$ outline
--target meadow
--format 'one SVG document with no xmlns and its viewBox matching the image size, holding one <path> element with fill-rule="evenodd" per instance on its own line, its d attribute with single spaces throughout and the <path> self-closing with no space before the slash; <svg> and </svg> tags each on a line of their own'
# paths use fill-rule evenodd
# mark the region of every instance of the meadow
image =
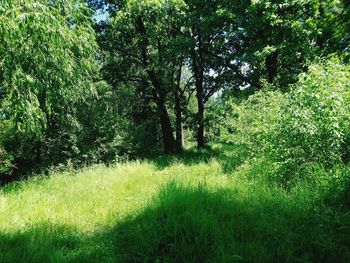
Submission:
<svg viewBox="0 0 350 263">
<path fill-rule="evenodd" d="M 53 172 L 48 176 L 36 176 L 26 180 L 10 184 L 0 189 L 0 262 L 154 262 L 350 262 L 350 213 L 345 209 L 335 208 L 323 201 L 320 191 L 316 191 L 312 184 L 304 182 L 287 189 L 269 183 L 260 176 L 254 176 L 260 164 L 242 165 L 234 171 L 225 171 L 225 155 L 227 146 L 216 144 L 209 150 L 188 150 L 181 156 L 166 156 L 140 161 L 130 161 L 109 166 L 97 165 L 75 171 Z"/>
</svg>

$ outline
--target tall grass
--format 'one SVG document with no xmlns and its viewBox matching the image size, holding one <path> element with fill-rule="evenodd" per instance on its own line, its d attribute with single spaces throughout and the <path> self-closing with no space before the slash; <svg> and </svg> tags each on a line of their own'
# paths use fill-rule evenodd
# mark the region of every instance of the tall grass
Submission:
<svg viewBox="0 0 350 263">
<path fill-rule="evenodd" d="M 350 213 L 343 210 L 336 210 L 323 202 L 319 192 L 306 183 L 297 185 L 288 192 L 276 186 L 272 186 L 254 178 L 247 179 L 247 168 L 238 172 L 226 173 L 224 164 L 207 152 L 192 153 L 176 158 L 165 157 L 141 162 L 131 162 L 110 167 L 96 166 L 73 173 L 57 173 L 47 177 L 39 177 L 25 181 L 8 185 L 0 190 L 0 262 L 170 262 L 350 262 Z M 251 171 L 260 171 L 256 167 Z"/>
</svg>

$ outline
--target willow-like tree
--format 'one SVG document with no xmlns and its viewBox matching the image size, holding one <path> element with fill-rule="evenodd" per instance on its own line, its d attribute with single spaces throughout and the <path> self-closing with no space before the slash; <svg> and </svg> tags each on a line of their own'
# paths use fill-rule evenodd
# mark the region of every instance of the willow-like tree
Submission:
<svg viewBox="0 0 350 263">
<path fill-rule="evenodd" d="M 14 156 L 17 161 L 41 163 L 42 159 L 52 159 L 54 155 L 61 159 L 74 152 L 74 133 L 79 129 L 75 114 L 77 106 L 92 89 L 92 75 L 96 73 L 96 65 L 95 60 L 97 48 L 94 31 L 91 26 L 91 19 L 90 12 L 82 1 L 74 0 L 60 0 L 56 1 L 44 0 L 39 1 L 31 0 L 0 0 L 0 91 L 1 95 L 0 108 L 0 121 L 9 132 L 10 136 L 4 136 L 2 143 L 6 151 Z"/>
</svg>

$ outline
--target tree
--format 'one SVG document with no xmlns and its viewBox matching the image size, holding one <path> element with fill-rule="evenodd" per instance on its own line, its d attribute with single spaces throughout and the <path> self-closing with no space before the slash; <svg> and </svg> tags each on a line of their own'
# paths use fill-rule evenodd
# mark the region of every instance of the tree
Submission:
<svg viewBox="0 0 350 263">
<path fill-rule="evenodd" d="M 249 71 L 252 79 L 261 86 L 265 82 L 267 82 L 281 88 L 287 88 L 288 84 L 296 82 L 299 74 L 307 69 L 307 62 L 316 56 L 321 54 L 315 40 L 319 33 L 320 29 L 318 25 L 319 16 L 318 7 L 322 1 L 309 0 L 303 1 L 296 0 L 294 1 L 281 0 L 261 1 L 258 0 L 251 3 L 245 7 L 239 20 L 239 27 L 242 33 L 240 33 L 242 54 L 239 59 L 245 62 Z"/>
<path fill-rule="evenodd" d="M 102 37 L 105 50 L 107 50 L 106 60 L 106 64 L 104 68 L 105 75 L 109 82 L 116 87 L 120 82 L 133 83 L 141 83 L 146 79 L 148 84 L 144 91 L 146 96 L 150 96 L 152 102 L 156 105 L 162 133 L 163 145 L 165 153 L 172 153 L 179 149 L 176 145 L 173 133 L 173 129 L 167 106 L 167 102 L 169 99 L 169 94 L 173 93 L 179 85 L 179 74 L 181 74 L 181 68 L 182 60 L 181 53 L 173 46 L 177 41 L 177 36 L 172 29 L 174 25 L 178 21 L 176 16 L 180 13 L 183 6 L 181 1 L 134 1 L 130 0 L 125 2 L 120 9 L 111 20 L 108 28 Z"/>
<path fill-rule="evenodd" d="M 236 52 L 229 48 L 232 35 L 233 32 L 237 29 L 234 16 L 229 11 L 228 7 L 235 6 L 240 7 L 242 3 L 233 3 L 225 0 L 215 1 L 185 0 L 187 6 L 185 22 L 184 23 L 186 28 L 184 31 L 189 40 L 187 49 L 190 67 L 192 71 L 196 93 L 198 111 L 197 114 L 197 146 L 200 148 L 205 146 L 205 104 L 216 92 L 223 89 L 227 86 L 230 76 L 237 75 L 243 77 L 237 69 L 233 69 L 231 63 L 234 59 Z M 227 55 L 231 52 L 230 59 Z"/>
<path fill-rule="evenodd" d="M 96 73 L 96 47 L 95 34 L 91 26 L 90 12 L 83 3 L 77 0 L 41 1 L 28 0 L 24 1 L 18 0 L 8 1 L 0 0 L 0 69 L 0 88 L 2 96 L 0 103 L 0 122 L 11 122 L 8 126 L 12 131 L 6 148 L 16 156 L 16 163 L 22 162 L 40 165 L 44 160 L 49 163 L 62 161 L 76 152 L 75 137 L 79 129 L 79 124 L 76 118 L 76 109 L 93 88 L 93 77 Z"/>
<path fill-rule="evenodd" d="M 318 7 L 319 18 L 318 23 L 319 33 L 315 41 L 322 51 L 323 54 L 326 55 L 330 53 L 337 53 L 341 56 L 343 56 L 348 63 L 350 56 L 350 32 L 350 1 L 346 0 L 338 1 L 330 0 L 325 1 L 320 1 Z"/>
</svg>

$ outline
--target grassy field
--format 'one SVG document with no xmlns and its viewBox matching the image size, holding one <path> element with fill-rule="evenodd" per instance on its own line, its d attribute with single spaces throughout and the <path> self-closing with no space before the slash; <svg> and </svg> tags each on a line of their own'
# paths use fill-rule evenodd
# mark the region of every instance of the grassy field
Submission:
<svg viewBox="0 0 350 263">
<path fill-rule="evenodd" d="M 210 152 L 190 152 L 179 158 L 163 157 L 145 161 L 135 161 L 108 167 L 96 166 L 73 172 L 53 173 L 48 177 L 38 177 L 25 181 L 14 183 L 0 189 L 0 263 L 29 262 L 108 262 L 350 262 L 350 214 L 345 211 L 334 209 L 321 202 L 318 192 L 313 189 L 312 185 L 301 184 L 288 191 L 247 176 L 250 168 L 244 167 L 233 172 L 227 172 L 221 158 Z M 255 168 L 249 172 L 260 170 Z"/>
</svg>

